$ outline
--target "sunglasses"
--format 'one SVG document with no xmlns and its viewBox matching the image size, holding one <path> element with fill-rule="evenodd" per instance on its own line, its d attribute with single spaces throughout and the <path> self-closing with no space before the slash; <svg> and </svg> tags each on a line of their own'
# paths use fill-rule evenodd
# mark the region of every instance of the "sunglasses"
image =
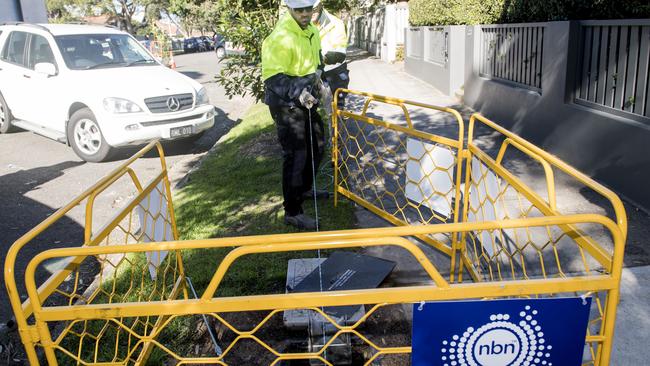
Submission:
<svg viewBox="0 0 650 366">
<path fill-rule="evenodd" d="M 297 13 L 304 13 L 313 12 L 314 7 L 312 6 L 307 6 L 309 7 L 296 8 L 292 8 L 293 11 Z"/>
</svg>

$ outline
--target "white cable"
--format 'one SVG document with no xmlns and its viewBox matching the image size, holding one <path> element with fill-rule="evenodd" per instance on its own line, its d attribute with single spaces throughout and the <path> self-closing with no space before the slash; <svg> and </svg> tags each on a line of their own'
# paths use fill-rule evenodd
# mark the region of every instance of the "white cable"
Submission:
<svg viewBox="0 0 650 366">
<path fill-rule="evenodd" d="M 314 157 L 313 131 L 312 126 L 311 109 L 307 109 L 309 124 L 310 145 L 311 153 L 312 177 L 312 187 L 314 206 L 315 210 L 316 232 L 320 231 L 319 230 L 319 219 L 317 199 L 317 192 L 316 173 Z M 322 270 L 321 265 L 321 253 L 320 249 L 317 250 L 318 256 L 318 262 L 319 280 L 320 292 L 323 292 Z M 323 338 L 323 347 L 326 343 L 325 326 L 323 320 L 323 325 L 321 330 Z M 324 312 L 324 308 L 322 306 L 320 310 Z"/>
</svg>

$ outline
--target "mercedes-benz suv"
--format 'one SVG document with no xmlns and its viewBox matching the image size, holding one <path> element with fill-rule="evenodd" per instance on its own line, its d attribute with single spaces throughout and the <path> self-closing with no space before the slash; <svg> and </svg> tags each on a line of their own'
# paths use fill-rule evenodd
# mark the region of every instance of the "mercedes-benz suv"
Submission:
<svg viewBox="0 0 650 366">
<path fill-rule="evenodd" d="M 143 143 L 156 139 L 173 139 L 197 135 L 213 126 L 215 113 L 204 88 L 197 82 L 160 64 L 137 40 L 127 33 L 109 27 L 82 25 L 48 24 L 42 25 L 16 23 L 0 25 L 0 133 L 8 133 L 16 126 L 68 144 L 85 161 L 97 162 L 105 160 L 116 147 Z"/>
</svg>

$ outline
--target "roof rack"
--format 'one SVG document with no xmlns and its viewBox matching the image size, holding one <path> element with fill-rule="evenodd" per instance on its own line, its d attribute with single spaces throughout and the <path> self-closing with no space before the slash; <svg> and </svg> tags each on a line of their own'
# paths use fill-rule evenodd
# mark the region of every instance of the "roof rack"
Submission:
<svg viewBox="0 0 650 366">
<path fill-rule="evenodd" d="M 22 26 L 26 26 L 35 28 L 46 31 L 49 33 L 51 33 L 49 29 L 46 27 L 39 24 L 16 21 L 13 21 L 15 22 L 1 22 L 0 25 L 7 25 Z"/>
</svg>

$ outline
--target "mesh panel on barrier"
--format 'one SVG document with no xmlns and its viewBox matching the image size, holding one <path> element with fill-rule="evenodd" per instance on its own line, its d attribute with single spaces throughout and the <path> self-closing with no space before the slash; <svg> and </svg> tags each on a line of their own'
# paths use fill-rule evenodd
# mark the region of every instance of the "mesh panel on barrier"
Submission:
<svg viewBox="0 0 650 366">
<path fill-rule="evenodd" d="M 339 172 L 342 187 L 351 192 L 400 221 L 411 224 L 429 224 L 453 221 L 455 196 L 454 183 L 457 153 L 455 148 L 398 132 L 382 126 L 361 123 L 350 117 L 339 124 L 341 138 Z"/>
</svg>

